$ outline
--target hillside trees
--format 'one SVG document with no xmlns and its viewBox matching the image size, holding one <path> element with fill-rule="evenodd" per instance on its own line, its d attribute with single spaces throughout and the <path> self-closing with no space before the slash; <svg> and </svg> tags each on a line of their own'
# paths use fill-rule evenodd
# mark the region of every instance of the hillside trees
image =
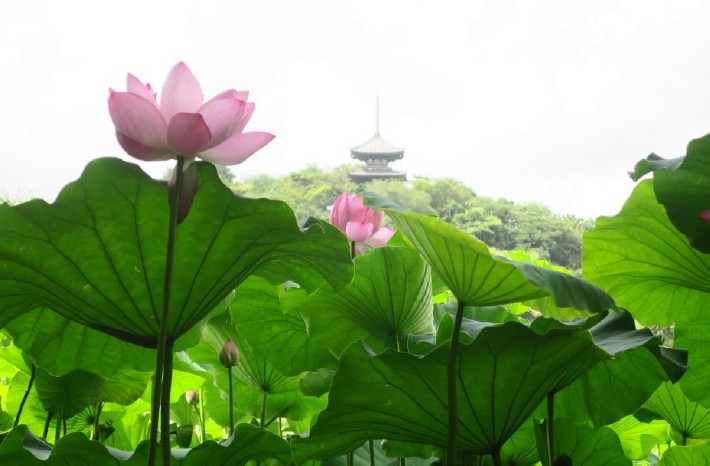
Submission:
<svg viewBox="0 0 710 466">
<path fill-rule="evenodd" d="M 419 177 L 410 182 L 377 180 L 367 184 L 365 189 L 376 193 L 400 205 L 406 210 L 418 213 L 433 215 L 471 234 L 496 249 L 511 250 L 523 249 L 536 254 L 541 258 L 573 270 L 579 269 L 581 265 L 581 235 L 593 226 L 593 221 L 569 215 L 565 216 L 556 214 L 542 204 L 519 204 L 503 199 L 494 199 L 477 195 L 474 190 L 457 180 L 451 178 L 437 179 Z M 228 172 L 219 171 L 222 179 L 229 184 L 236 193 L 244 197 L 282 199 L 292 207 L 300 224 L 310 217 L 326 218 L 330 207 L 340 192 L 356 190 L 356 185 L 349 180 L 348 173 L 353 166 L 342 165 L 329 172 L 310 164 L 305 168 L 278 178 L 267 175 L 259 175 L 235 182 Z"/>
</svg>

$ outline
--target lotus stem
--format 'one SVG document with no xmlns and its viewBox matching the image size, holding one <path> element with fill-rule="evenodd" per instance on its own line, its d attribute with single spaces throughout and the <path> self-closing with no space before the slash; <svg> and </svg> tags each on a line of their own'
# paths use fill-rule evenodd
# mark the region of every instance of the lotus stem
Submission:
<svg viewBox="0 0 710 466">
<path fill-rule="evenodd" d="M 260 426 L 262 429 L 265 428 L 265 421 L 266 411 L 268 392 L 265 388 L 262 392 L 263 393 L 262 400 L 261 415 L 260 422 Z"/>
<path fill-rule="evenodd" d="M 204 443 L 206 439 L 205 427 L 204 404 L 204 397 L 202 387 L 199 390 L 199 398 L 200 402 L 199 413 L 200 428 L 201 436 L 201 443 Z"/>
<path fill-rule="evenodd" d="M 168 323 L 169 317 L 171 288 L 178 214 L 184 177 L 183 169 L 185 160 L 183 156 L 177 156 L 176 175 L 176 180 L 170 204 L 170 218 L 168 228 L 168 234 L 165 277 L 163 291 L 163 305 L 158 336 L 156 360 L 151 401 L 151 413 L 150 436 L 148 459 L 148 466 L 155 466 L 155 460 L 158 441 L 157 437 L 159 414 L 161 410 L 161 399 L 166 398 L 162 396 L 164 389 L 164 364 L 166 360 L 166 354 L 168 339 Z M 170 448 L 170 438 L 169 429 L 161 431 L 161 444 L 166 443 L 167 447 L 163 446 L 163 451 Z M 169 466 L 170 456 L 163 456 L 163 465 Z M 166 411 L 162 411 L 169 413 L 169 403 Z M 168 402 L 169 400 L 169 382 L 168 384 Z M 169 418 L 167 423 L 169 428 Z"/>
<path fill-rule="evenodd" d="M 99 425 L 100 421 L 100 417 L 103 406 L 103 402 L 98 402 L 96 405 L 96 410 L 94 418 L 92 436 L 92 440 L 99 441 L 100 439 Z"/>
<path fill-rule="evenodd" d="M 44 427 L 42 438 L 45 440 L 47 439 L 49 428 L 53 414 L 52 412 L 47 412 L 47 416 Z"/>
<path fill-rule="evenodd" d="M 456 466 L 457 452 L 457 404 L 456 381 L 457 369 L 456 365 L 460 331 L 462 322 L 464 303 L 460 300 L 457 306 L 457 310 L 451 336 L 448 366 L 448 397 L 449 419 L 449 435 L 447 451 L 447 466 Z"/>
<path fill-rule="evenodd" d="M 554 392 L 547 393 L 547 415 L 546 430 L 547 438 L 548 460 L 548 464 L 551 466 L 554 464 L 555 457 L 554 442 Z"/>
<path fill-rule="evenodd" d="M 14 429 L 19 423 L 24 406 L 27 400 L 34 382 L 35 376 L 36 366 L 32 363 L 30 367 L 30 377 L 27 388 L 20 403 L 13 426 Z"/>
<path fill-rule="evenodd" d="M 229 432 L 230 438 L 233 434 L 234 430 L 233 405 L 233 387 L 232 370 L 231 366 L 227 367 L 229 383 Z"/>
<path fill-rule="evenodd" d="M 682 446 L 687 446 L 687 441 L 688 437 L 687 433 L 683 432 L 682 434 L 681 443 Z"/>
<path fill-rule="evenodd" d="M 169 340 L 166 346 L 162 387 L 160 409 L 160 428 L 161 442 L 160 442 L 164 466 L 170 466 L 171 449 L 170 430 L 170 399 L 172 378 L 173 346 L 173 342 Z"/>
<path fill-rule="evenodd" d="M 491 454 L 494 466 L 501 466 L 502 464 L 500 454 L 500 449 L 496 448 Z M 549 465 L 552 466 L 552 464 Z"/>
<path fill-rule="evenodd" d="M 399 466 L 406 466 L 406 459 L 404 457 L 400 457 L 402 458 L 399 458 Z"/>
<path fill-rule="evenodd" d="M 369 443 L 369 448 L 370 464 L 371 466 L 375 466 L 375 458 L 374 445 L 373 440 L 369 440 L 368 445 Z"/>
<path fill-rule="evenodd" d="M 55 426 L 55 430 L 54 445 L 56 446 L 61 436 L 61 431 L 62 425 L 61 420 L 61 416 L 57 416 Z"/>
</svg>

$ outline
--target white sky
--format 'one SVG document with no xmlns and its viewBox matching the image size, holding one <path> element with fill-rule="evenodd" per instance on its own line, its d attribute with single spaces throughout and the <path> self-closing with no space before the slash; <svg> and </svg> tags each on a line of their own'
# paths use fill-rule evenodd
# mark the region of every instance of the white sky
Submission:
<svg viewBox="0 0 710 466">
<path fill-rule="evenodd" d="M 374 134 L 374 100 L 378 88 L 381 102 L 381 133 L 389 142 L 406 147 L 404 159 L 396 166 L 410 175 L 459 178 L 481 195 L 545 203 L 555 211 L 589 217 L 616 214 L 633 187 L 625 172 L 652 151 L 666 157 L 683 155 L 688 141 L 710 131 L 710 1 L 568 1 L 263 0 L 215 1 L 80 1 L 2 0 L 0 8 L 0 194 L 17 198 L 40 196 L 52 201 L 63 185 L 78 177 L 86 162 L 100 156 L 126 157 L 117 144 L 107 109 L 108 86 L 123 91 L 127 71 L 160 88 L 171 65 L 184 60 L 200 81 L 207 98 L 229 88 L 249 89 L 258 109 L 247 129 L 270 131 L 278 138 L 242 165 L 231 167 L 239 179 L 261 173 L 281 175 L 313 163 L 327 169 L 351 162 L 349 150 Z M 167 164 L 142 164 L 153 176 L 162 176 Z"/>
</svg>

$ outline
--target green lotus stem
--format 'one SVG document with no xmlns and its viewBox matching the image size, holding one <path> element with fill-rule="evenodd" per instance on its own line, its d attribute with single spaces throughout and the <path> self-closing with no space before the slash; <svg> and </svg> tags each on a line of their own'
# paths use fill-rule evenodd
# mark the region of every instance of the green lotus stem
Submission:
<svg viewBox="0 0 710 466">
<path fill-rule="evenodd" d="M 354 452 L 349 452 L 346 456 L 346 462 L 347 466 L 354 466 Z"/>
<path fill-rule="evenodd" d="M 54 441 L 55 447 L 58 442 L 61 436 L 61 415 L 57 416 L 56 420 L 55 429 L 55 436 Z"/>
<path fill-rule="evenodd" d="M 351 259 L 354 259 L 356 255 L 355 244 L 355 242 L 353 241 L 351 241 Z"/>
<path fill-rule="evenodd" d="M 103 406 L 103 402 L 98 402 L 96 405 L 96 412 L 94 418 L 92 436 L 92 440 L 99 441 L 100 439 L 99 425 L 100 417 Z"/>
<path fill-rule="evenodd" d="M 375 458 L 374 445 L 373 440 L 369 440 L 368 442 L 369 446 L 370 466 L 375 466 Z"/>
<path fill-rule="evenodd" d="M 157 437 L 159 414 L 161 410 L 161 400 L 165 384 L 163 379 L 164 375 L 164 363 L 166 359 L 167 341 L 172 276 L 174 259 L 175 239 L 177 227 L 178 212 L 184 178 L 183 168 L 185 159 L 181 156 L 177 156 L 176 179 L 170 206 L 170 218 L 168 228 L 168 234 L 165 277 L 163 291 L 163 305 L 157 344 L 157 350 L 151 401 L 151 412 L 150 437 L 148 459 L 148 466 L 155 466 L 155 460 L 158 441 Z M 167 444 L 168 452 L 170 447 L 170 435 L 169 428 L 161 431 L 161 444 Z M 170 456 L 163 456 L 163 465 L 169 466 Z M 169 403 L 166 411 L 169 418 Z M 169 382 L 167 388 L 169 402 Z"/>
<path fill-rule="evenodd" d="M 48 435 L 48 434 L 50 423 L 53 416 L 53 413 L 48 411 L 47 413 L 47 417 L 45 423 L 42 437 L 45 441 Z"/>
<path fill-rule="evenodd" d="M 24 406 L 27 400 L 34 382 L 36 369 L 34 364 L 31 364 L 30 369 L 30 377 L 27 388 L 20 403 L 13 426 L 14 427 L 18 425 L 19 423 Z"/>
<path fill-rule="evenodd" d="M 547 415 L 546 430 L 547 438 L 548 460 L 548 464 L 552 466 L 554 463 L 555 458 L 554 441 L 554 392 L 547 393 Z"/>
<path fill-rule="evenodd" d="M 63 436 L 66 436 L 67 434 L 67 422 L 66 418 L 64 418 L 62 424 L 63 432 Z"/>
<path fill-rule="evenodd" d="M 170 398 L 172 378 L 173 345 L 173 341 L 169 340 L 166 346 L 162 387 L 160 407 L 161 448 L 164 466 L 170 466 L 171 449 L 170 432 Z"/>
<path fill-rule="evenodd" d="M 459 300 L 450 342 L 450 348 L 448 364 L 448 394 L 449 422 L 449 435 L 447 451 L 447 466 L 456 466 L 457 448 L 457 411 L 456 376 L 457 372 L 456 368 L 459 337 L 462 322 L 464 303 Z"/>
<path fill-rule="evenodd" d="M 500 450 L 496 448 L 491 454 L 494 466 L 501 466 L 502 464 L 500 454 Z M 552 466 L 552 463 L 550 463 L 550 466 Z"/>
<path fill-rule="evenodd" d="M 227 367 L 229 383 L 229 432 L 230 438 L 233 434 L 234 430 L 233 405 L 233 383 L 231 366 Z"/>
<path fill-rule="evenodd" d="M 400 457 L 402 458 L 399 458 L 399 466 L 406 466 L 406 459 L 404 457 Z"/>
<path fill-rule="evenodd" d="M 204 443 L 206 438 L 205 427 L 204 404 L 204 397 L 202 388 L 200 388 L 199 391 L 200 404 L 199 415 L 200 426 L 201 438 L 201 443 Z"/>
<path fill-rule="evenodd" d="M 682 433 L 681 441 L 681 445 L 683 446 L 687 446 L 687 442 L 688 436 L 686 432 Z"/>
<path fill-rule="evenodd" d="M 267 390 L 263 390 L 262 403 L 261 411 L 260 426 L 261 428 L 265 428 L 265 420 L 266 412 L 267 400 L 268 392 Z"/>
</svg>

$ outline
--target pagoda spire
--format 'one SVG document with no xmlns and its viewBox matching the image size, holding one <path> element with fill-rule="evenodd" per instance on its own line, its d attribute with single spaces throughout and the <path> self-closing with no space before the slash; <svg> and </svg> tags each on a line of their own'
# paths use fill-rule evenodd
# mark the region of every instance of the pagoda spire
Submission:
<svg viewBox="0 0 710 466">
<path fill-rule="evenodd" d="M 379 88 L 376 93 L 376 127 L 375 136 L 380 136 L 380 115 L 379 94 Z"/>
<path fill-rule="evenodd" d="M 406 181 L 406 173 L 394 170 L 389 165 L 390 163 L 403 158 L 404 149 L 393 145 L 382 138 L 380 134 L 380 111 L 379 88 L 376 93 L 375 120 L 375 135 L 367 141 L 361 145 L 351 148 L 351 157 L 365 163 L 365 165 L 349 173 L 350 178 L 353 182 L 362 183 L 378 179 L 387 180 L 399 180 Z"/>
</svg>

